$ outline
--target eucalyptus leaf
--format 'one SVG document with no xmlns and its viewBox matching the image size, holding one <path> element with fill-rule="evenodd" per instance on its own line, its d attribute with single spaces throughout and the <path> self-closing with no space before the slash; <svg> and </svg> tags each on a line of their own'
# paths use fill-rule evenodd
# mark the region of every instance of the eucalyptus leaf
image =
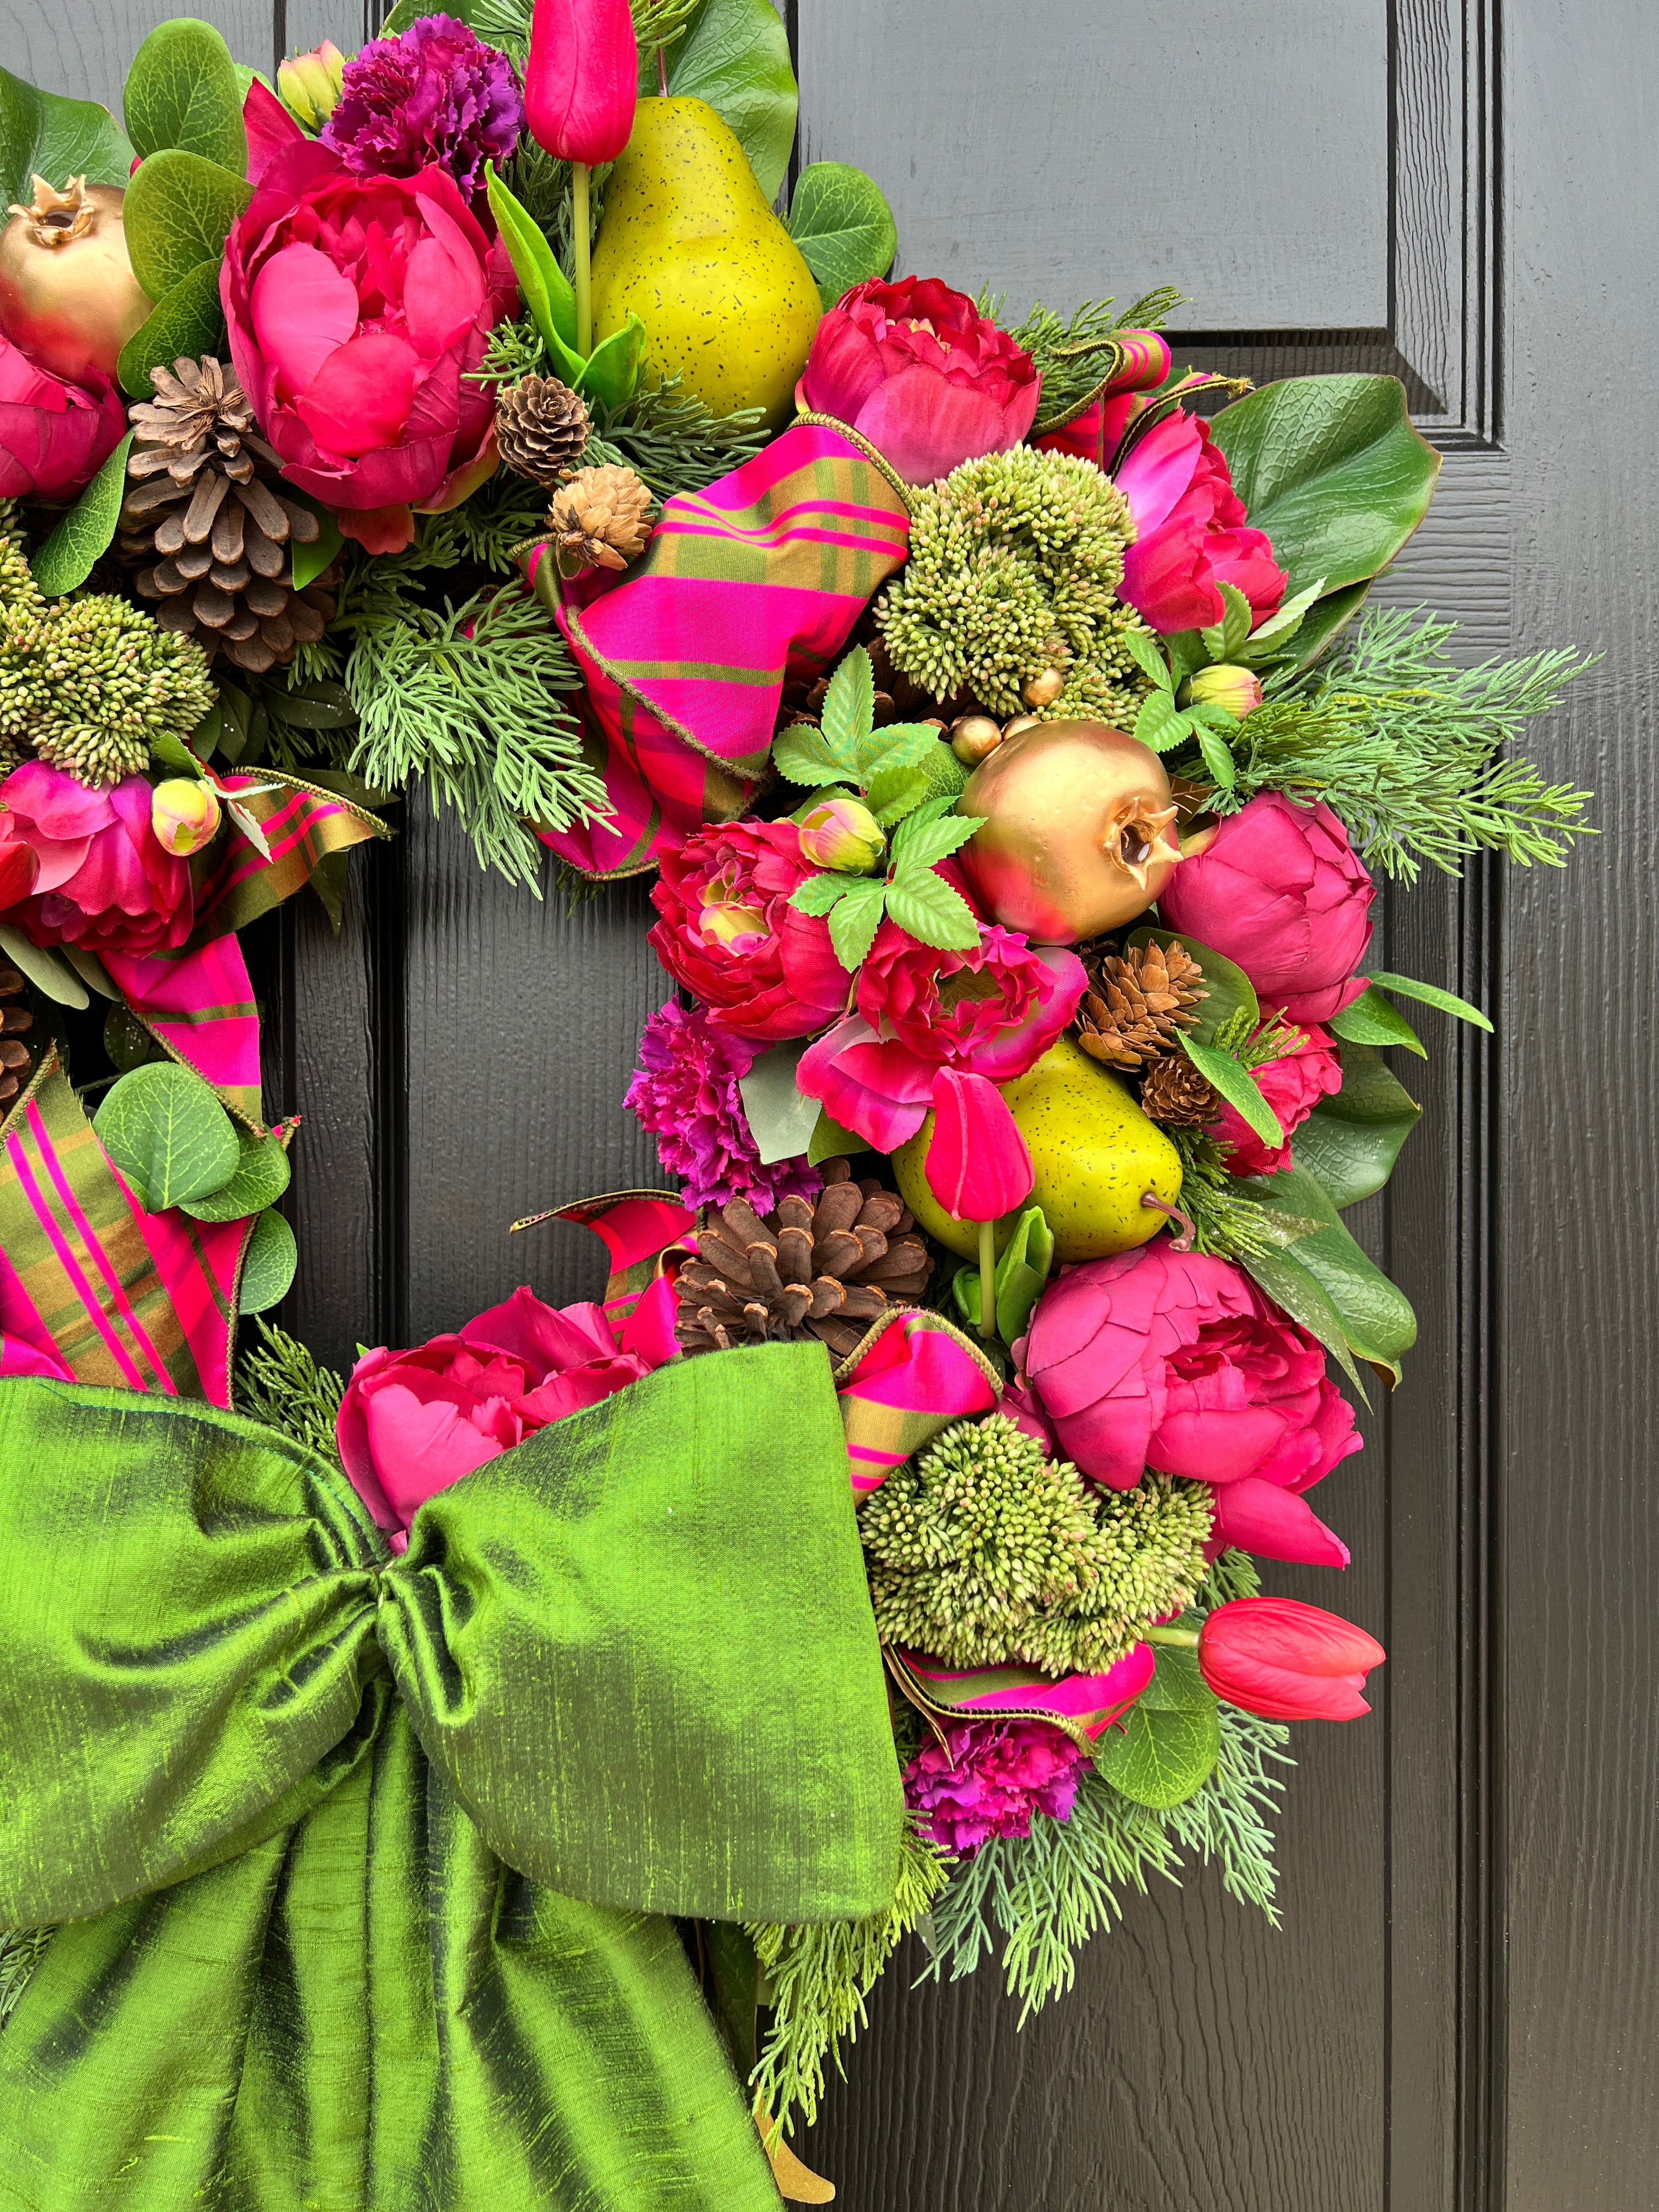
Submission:
<svg viewBox="0 0 1659 2212">
<path fill-rule="evenodd" d="M 1195 1042 L 1188 1031 L 1176 1031 L 1180 1045 L 1195 1066 L 1225 1101 L 1236 1109 L 1264 1144 L 1276 1147 L 1285 1142 L 1285 1132 L 1249 1072 L 1233 1055 L 1212 1045 Z"/>
<path fill-rule="evenodd" d="M 195 1218 L 210 1222 L 232 1222 L 258 1213 L 278 1200 L 289 1185 L 290 1170 L 285 1146 L 277 1136 L 254 1137 L 249 1131 L 237 1130 L 240 1155 L 229 1180 L 216 1190 L 180 1202 L 180 1210 Z"/>
<path fill-rule="evenodd" d="M 194 152 L 167 149 L 146 159 L 127 188 L 123 213 L 125 237 L 134 276 L 152 301 L 161 301 L 204 263 L 222 261 L 227 233 L 252 199 L 252 189 L 241 176 Z"/>
<path fill-rule="evenodd" d="M 263 1311 L 280 1302 L 292 1285 L 297 1265 L 297 1245 L 292 1228 L 281 1214 L 269 1208 L 258 1215 L 245 1252 L 239 1296 L 239 1311 L 245 1315 Z"/>
<path fill-rule="evenodd" d="M 1213 1709 L 1218 1699 L 1204 1680 L 1195 1649 L 1158 1644 L 1153 1645 L 1155 1662 L 1154 1677 L 1141 1694 L 1139 1704 L 1148 1711 L 1203 1711 Z M 1182 1615 L 1182 1626 L 1199 1626 L 1202 1616 L 1191 1613 Z"/>
<path fill-rule="evenodd" d="M 795 137 L 798 97 L 785 25 L 769 0 L 704 0 L 689 19 L 687 30 L 665 53 L 669 94 L 702 100 L 718 113 L 737 136 L 766 200 L 775 201 L 785 178 Z M 658 88 L 654 60 L 641 56 L 641 96 L 655 95 Z"/>
<path fill-rule="evenodd" d="M 1268 1258 L 1284 1259 L 1305 1270 L 1324 1292 L 1340 1318 L 1346 1341 L 1357 1356 L 1376 1367 L 1393 1388 L 1399 1379 L 1401 1358 L 1416 1340 L 1416 1322 L 1409 1302 L 1364 1253 L 1341 1222 L 1330 1196 L 1307 1167 L 1296 1165 L 1267 1176 L 1239 1179 L 1237 1193 L 1283 1215 L 1315 1218 L 1321 1225 L 1296 1237 L 1282 1252 Z M 1275 1297 L 1254 1261 L 1246 1263 Z"/>
<path fill-rule="evenodd" d="M 1188 1710 L 1149 1706 L 1143 1697 L 1132 1707 L 1119 1727 L 1108 1729 L 1095 1758 L 1098 1770 L 1115 1790 L 1134 1803 L 1165 1810 L 1190 1798 L 1214 1769 L 1220 1750 L 1219 1711 L 1212 1697 L 1208 1707 Z"/>
<path fill-rule="evenodd" d="M 84 1010 L 91 1003 L 84 983 L 55 952 L 36 946 L 19 930 L 10 924 L 0 924 L 0 951 L 40 990 L 53 1002 L 76 1010 Z"/>
<path fill-rule="evenodd" d="M 1368 979 L 1373 987 L 1426 1005 L 1475 1025 L 1488 1033 L 1493 1033 L 1493 1024 L 1481 1010 L 1458 996 L 1438 987 L 1388 972 L 1375 970 Z"/>
<path fill-rule="evenodd" d="M 67 99 L 41 90 L 0 68 L 0 184 L 6 203 L 30 204 L 33 176 L 37 173 L 60 191 L 72 176 L 84 175 L 89 184 L 126 185 L 134 150 L 108 109 L 96 103 Z"/>
<path fill-rule="evenodd" d="M 202 262 L 159 303 L 120 352 L 117 373 L 123 390 L 131 398 L 153 398 L 150 370 L 156 366 L 169 366 L 179 356 L 225 355 L 225 325 L 219 295 L 220 264 L 217 258 Z"/>
<path fill-rule="evenodd" d="M 1337 1097 L 1323 1098 L 1293 1135 L 1293 1159 L 1315 1175 L 1339 1211 L 1356 1203 L 1385 1186 L 1405 1140 L 1421 1117 L 1422 1108 L 1412 1099 L 1373 1048 L 1346 1043 L 1341 1053 L 1342 1087 Z"/>
<path fill-rule="evenodd" d="M 1212 1044 L 1218 1032 L 1242 1011 L 1247 1014 L 1250 1030 L 1260 1023 L 1260 1008 L 1255 991 L 1243 970 L 1229 959 L 1187 934 L 1147 926 L 1133 931 L 1127 940 L 1132 948 L 1154 942 L 1166 950 L 1172 945 L 1180 945 L 1200 967 L 1205 996 L 1194 1010 L 1198 1018 L 1188 1033 L 1200 1044 Z"/>
<path fill-rule="evenodd" d="M 799 173 L 791 203 L 787 227 L 817 282 L 823 307 L 827 312 L 854 285 L 886 276 L 897 252 L 897 233 L 890 209 L 875 180 L 855 167 L 834 161 L 808 164 Z"/>
<path fill-rule="evenodd" d="M 290 692 L 272 690 L 265 699 L 269 712 L 279 721 L 309 730 L 330 730 L 348 727 L 357 720 L 356 710 L 343 685 L 327 679 L 320 679 Z"/>
<path fill-rule="evenodd" d="M 798 1087 L 797 1069 L 806 1043 L 801 1039 L 775 1045 L 755 1060 L 747 1074 L 739 1079 L 738 1088 L 749 1127 L 763 1165 L 799 1157 L 806 1152 L 822 1111 L 819 1101 L 804 1097 Z"/>
<path fill-rule="evenodd" d="M 1401 1047 L 1426 1060 L 1426 1050 L 1408 1022 L 1378 990 L 1370 987 L 1359 998 L 1328 1020 L 1327 1028 L 1345 1042 L 1382 1047 Z"/>
<path fill-rule="evenodd" d="M 123 96 L 126 128 L 138 153 L 149 158 L 165 149 L 180 149 L 199 155 L 240 178 L 247 166 L 247 143 L 242 112 L 243 92 L 231 52 L 222 34 L 210 22 L 180 16 L 159 24 L 139 46 L 129 69 Z"/>
<path fill-rule="evenodd" d="M 80 586 L 114 538 L 125 491 L 126 464 L 135 433 L 129 431 L 85 488 L 73 507 L 63 515 L 29 564 L 35 582 L 46 596 L 57 598 Z"/>
<path fill-rule="evenodd" d="M 100 1106 L 93 1125 L 102 1146 L 147 1210 L 158 1212 L 220 1188 L 234 1176 L 240 1153 L 235 1127 L 206 1083 L 192 1072 L 170 1060 L 135 1068 L 113 1084 Z"/>
</svg>

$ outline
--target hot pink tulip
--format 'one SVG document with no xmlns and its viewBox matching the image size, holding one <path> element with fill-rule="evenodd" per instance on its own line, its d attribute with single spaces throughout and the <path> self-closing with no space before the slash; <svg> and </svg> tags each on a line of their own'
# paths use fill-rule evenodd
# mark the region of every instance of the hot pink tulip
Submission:
<svg viewBox="0 0 1659 2212">
<path fill-rule="evenodd" d="M 1246 510 L 1234 491 L 1227 464 L 1204 422 L 1177 409 L 1139 439 L 1115 472 L 1115 480 L 1130 502 L 1138 534 L 1126 554 L 1121 594 L 1159 634 L 1170 634 L 1221 622 L 1226 609 L 1218 587 L 1224 580 L 1242 592 L 1251 605 L 1255 627 L 1279 609 L 1288 580 L 1273 561 L 1271 544 L 1264 532 L 1246 526 Z"/>
<path fill-rule="evenodd" d="M 934 1077 L 932 1098 L 936 1123 L 923 1164 L 934 1198 L 954 1219 L 992 1223 L 1024 1202 L 1034 1187 L 1035 1175 L 1027 1146 L 1012 1113 L 995 1087 L 983 1077 L 942 1067 Z"/>
<path fill-rule="evenodd" d="M 27 848 L 35 865 L 27 895 L 14 904 L 8 918 L 33 942 L 45 947 L 70 944 L 93 953 L 116 952 L 139 957 L 182 945 L 194 922 L 189 866 L 162 848 L 152 828 L 153 787 L 144 776 L 131 775 L 108 790 L 90 791 L 70 775 L 43 762 L 29 760 L 0 782 L 0 884 L 17 878 L 16 848 Z"/>
<path fill-rule="evenodd" d="M 1197 1658 L 1206 1681 L 1217 1698 L 1267 1719 L 1355 1719 L 1370 1711 L 1363 1694 L 1367 1673 L 1387 1658 L 1382 1645 L 1360 1628 L 1316 1607 L 1284 1598 L 1255 1597 L 1225 1603 L 1209 1614 L 1200 1634 Z"/>
<path fill-rule="evenodd" d="M 534 0 L 529 52 L 525 74 L 525 103 L 529 131 L 540 146 L 555 158 L 592 166 L 613 161 L 623 151 L 631 133 L 636 105 L 639 69 L 637 43 L 629 0 Z"/>
<path fill-rule="evenodd" d="M 68 498 L 83 489 L 125 433 L 125 410 L 120 397 L 102 376 L 86 386 L 70 383 L 32 363 L 9 339 L 0 333 L 0 498 Z"/>
</svg>

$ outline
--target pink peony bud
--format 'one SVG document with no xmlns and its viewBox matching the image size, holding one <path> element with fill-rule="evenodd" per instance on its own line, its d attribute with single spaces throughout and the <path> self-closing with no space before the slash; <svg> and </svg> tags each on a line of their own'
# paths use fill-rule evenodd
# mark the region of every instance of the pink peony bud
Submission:
<svg viewBox="0 0 1659 2212">
<path fill-rule="evenodd" d="M 191 777 L 169 778 L 155 787 L 152 799 L 151 822 L 155 836 L 166 850 L 178 858 L 187 858 L 206 847 L 217 833 L 222 815 L 219 799 L 209 783 Z"/>
<path fill-rule="evenodd" d="M 1024 1203 L 1034 1187 L 1034 1170 L 1026 1144 L 1011 1111 L 994 1085 L 982 1076 L 941 1067 L 933 1079 L 933 1099 L 935 1124 L 924 1163 L 926 1177 L 936 1200 L 953 1218 L 993 1222 Z"/>
<path fill-rule="evenodd" d="M 1248 668 L 1227 664 L 1216 664 L 1199 670 L 1188 681 L 1188 696 L 1190 704 L 1216 706 L 1236 717 L 1242 719 L 1262 703 L 1262 687 L 1257 676 Z"/>
<path fill-rule="evenodd" d="M 345 58 L 331 40 L 325 40 L 315 49 L 283 62 L 277 70 L 278 88 L 283 104 L 304 127 L 313 132 L 321 131 L 341 96 Z"/>
<path fill-rule="evenodd" d="M 1198 1659 L 1206 1680 L 1216 1697 L 1267 1719 L 1355 1719 L 1370 1710 L 1362 1693 L 1367 1672 L 1385 1661 L 1385 1650 L 1366 1632 L 1320 1608 L 1282 1597 L 1255 1597 L 1227 1602 L 1209 1613 L 1199 1637 Z"/>
<path fill-rule="evenodd" d="M 864 874 L 872 873 L 886 852 L 886 837 L 871 811 L 862 802 L 843 797 L 820 801 L 803 817 L 799 832 L 802 857 L 817 866 L 836 872 Z"/>
<path fill-rule="evenodd" d="M 616 160 L 626 146 L 633 127 L 638 87 L 637 44 L 629 0 L 534 0 L 530 45 L 525 75 L 526 112 L 530 134 L 553 157 L 592 166 Z"/>
</svg>

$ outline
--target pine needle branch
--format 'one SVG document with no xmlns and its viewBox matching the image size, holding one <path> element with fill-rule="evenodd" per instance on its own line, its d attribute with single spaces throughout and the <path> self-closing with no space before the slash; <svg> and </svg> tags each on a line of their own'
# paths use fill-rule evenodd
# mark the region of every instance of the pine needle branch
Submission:
<svg viewBox="0 0 1659 2212">
<path fill-rule="evenodd" d="M 1040 402 L 1031 435 L 1071 418 L 1094 394 L 1111 369 L 1116 333 L 1127 329 L 1158 328 L 1182 302 L 1182 295 L 1172 287 L 1161 287 L 1140 297 L 1122 314 L 1115 314 L 1113 300 L 1082 303 L 1066 323 L 1039 301 L 1011 336 L 1031 356 L 1042 377 Z M 982 293 L 979 304 L 981 312 L 994 316 L 1000 304 Z"/>
<path fill-rule="evenodd" d="M 337 1464 L 336 1423 L 345 1386 L 338 1374 L 319 1366 L 306 1346 L 277 1328 L 260 1319 L 258 1324 L 262 1342 L 244 1351 L 237 1363 L 234 1397 L 237 1412 L 279 1431 L 323 1459 Z"/>
</svg>

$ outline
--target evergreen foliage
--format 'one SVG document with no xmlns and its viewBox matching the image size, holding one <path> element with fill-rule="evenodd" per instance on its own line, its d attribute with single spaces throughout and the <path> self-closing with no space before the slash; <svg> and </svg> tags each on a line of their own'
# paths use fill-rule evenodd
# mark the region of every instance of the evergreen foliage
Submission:
<svg viewBox="0 0 1659 2212">
<path fill-rule="evenodd" d="M 1226 1170 L 1226 1147 L 1203 1129 L 1166 1124 L 1163 1131 L 1176 1147 L 1182 1163 L 1181 1207 L 1194 1224 L 1194 1249 L 1200 1253 L 1239 1261 L 1267 1250 L 1279 1241 L 1275 1224 L 1268 1222 L 1260 1204 L 1240 1194 L 1237 1181 Z"/>
<path fill-rule="evenodd" d="M 1111 371 L 1116 333 L 1127 329 L 1158 329 L 1182 302 L 1182 295 L 1167 285 L 1143 295 L 1121 314 L 1113 314 L 1113 300 L 1082 303 L 1066 324 L 1039 301 L 1012 336 L 1032 357 L 1042 375 L 1040 401 L 1032 435 L 1071 420 L 1086 407 Z M 981 294 L 980 311 L 995 317 L 1002 303 Z"/>
<path fill-rule="evenodd" d="M 259 1319 L 260 1344 L 245 1350 L 238 1360 L 234 1381 L 235 1411 L 279 1431 L 324 1460 L 337 1464 L 336 1422 L 345 1387 L 343 1379 L 331 1370 L 319 1367 L 307 1347 L 278 1328 Z"/>
</svg>

